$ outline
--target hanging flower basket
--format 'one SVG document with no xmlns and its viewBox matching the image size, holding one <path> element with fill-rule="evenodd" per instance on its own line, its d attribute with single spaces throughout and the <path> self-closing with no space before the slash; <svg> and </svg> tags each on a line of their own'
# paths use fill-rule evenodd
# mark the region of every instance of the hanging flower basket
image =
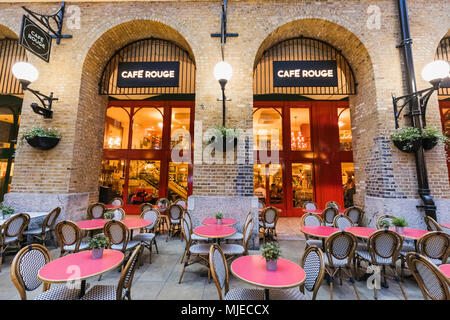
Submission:
<svg viewBox="0 0 450 320">
<path fill-rule="evenodd" d="M 422 139 L 422 145 L 425 150 L 430 150 L 434 148 L 438 143 L 439 142 L 438 138 L 434 137 L 427 137 Z"/>
<path fill-rule="evenodd" d="M 426 150 L 430 150 L 432 149 L 440 142 L 448 143 L 448 138 L 442 134 L 442 132 L 436 128 L 434 127 L 428 126 L 423 129 L 422 134 L 422 144 L 424 149 Z"/>
<path fill-rule="evenodd" d="M 392 139 L 394 145 L 400 150 L 407 153 L 412 153 L 418 150 L 420 146 L 421 142 L 421 136 L 420 132 L 417 128 L 411 127 L 403 127 L 405 128 L 400 128 L 395 131 L 391 136 L 391 141 Z"/>
<path fill-rule="evenodd" d="M 228 128 L 221 126 L 215 126 L 210 134 L 206 134 L 204 137 L 204 142 L 213 146 L 215 150 L 222 151 L 220 152 L 225 152 L 227 147 L 227 142 L 233 146 L 233 150 L 237 146 L 238 136 L 236 129 L 232 128 Z M 219 143 L 219 139 L 221 140 Z M 230 151 L 232 150 L 227 150 Z"/>
<path fill-rule="evenodd" d="M 50 137 L 46 137 L 34 136 L 36 137 L 29 138 L 25 138 L 29 145 L 35 148 L 42 150 L 48 150 L 53 148 L 59 143 L 60 139 L 61 138 Z"/>
<path fill-rule="evenodd" d="M 420 146 L 420 139 L 415 139 L 413 140 L 404 140 L 400 141 L 396 140 L 393 141 L 394 145 L 400 150 L 406 153 L 412 153 L 416 151 L 417 151 Z"/>
</svg>

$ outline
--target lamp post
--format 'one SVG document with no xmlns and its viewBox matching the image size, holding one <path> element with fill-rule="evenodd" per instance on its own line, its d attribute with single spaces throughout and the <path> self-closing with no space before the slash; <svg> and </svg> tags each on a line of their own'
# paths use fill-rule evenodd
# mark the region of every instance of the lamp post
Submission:
<svg viewBox="0 0 450 320">
<path fill-rule="evenodd" d="M 37 69 L 32 64 L 25 62 L 18 62 L 13 65 L 12 70 L 13 75 L 18 79 L 22 86 L 23 90 L 27 90 L 34 94 L 38 98 L 42 105 L 42 107 L 36 103 L 32 103 L 31 106 L 34 112 L 41 115 L 45 118 L 52 118 L 53 112 L 51 109 L 52 105 L 52 102 L 59 99 L 53 97 L 53 92 L 48 96 L 43 94 L 36 90 L 29 88 L 30 84 L 38 79 L 39 73 Z"/>
<path fill-rule="evenodd" d="M 225 127 L 226 115 L 226 104 L 225 87 L 232 75 L 232 70 L 231 66 L 227 63 L 223 61 L 222 61 L 218 63 L 217 63 L 214 68 L 214 72 L 213 72 L 216 79 L 219 83 L 221 87 L 222 93 L 222 115 L 223 117 L 222 126 Z"/>
</svg>

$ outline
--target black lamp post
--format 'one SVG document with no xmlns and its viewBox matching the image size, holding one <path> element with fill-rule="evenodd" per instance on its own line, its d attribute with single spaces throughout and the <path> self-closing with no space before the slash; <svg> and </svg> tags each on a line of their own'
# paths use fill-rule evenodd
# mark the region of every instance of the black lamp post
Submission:
<svg viewBox="0 0 450 320">
<path fill-rule="evenodd" d="M 52 118 L 53 112 L 51 109 L 52 105 L 52 102 L 59 99 L 54 97 L 52 92 L 49 96 L 43 94 L 36 90 L 29 88 L 29 85 L 34 81 L 38 79 L 39 73 L 38 71 L 32 64 L 24 62 L 18 62 L 13 65 L 12 70 L 13 75 L 18 79 L 22 86 L 23 90 L 27 90 L 34 94 L 39 100 L 42 105 L 42 107 L 36 103 L 32 103 L 31 107 L 35 113 L 41 115 L 45 118 Z"/>
<path fill-rule="evenodd" d="M 229 79 L 231 78 L 232 74 L 232 70 L 231 66 L 227 63 L 223 61 L 220 62 L 215 65 L 214 70 L 214 75 L 216 79 L 219 83 L 221 87 L 222 93 L 222 115 L 223 117 L 222 126 L 225 127 L 226 119 L 226 104 L 225 87 Z"/>
</svg>

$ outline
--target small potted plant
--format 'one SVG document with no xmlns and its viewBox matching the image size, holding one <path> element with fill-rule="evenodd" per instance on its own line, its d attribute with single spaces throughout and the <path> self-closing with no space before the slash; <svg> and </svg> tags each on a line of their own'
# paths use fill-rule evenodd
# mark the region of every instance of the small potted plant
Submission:
<svg viewBox="0 0 450 320">
<path fill-rule="evenodd" d="M 50 128 L 47 129 L 41 126 L 37 126 L 25 131 L 22 136 L 22 140 L 26 140 L 30 146 L 42 150 L 48 150 L 56 146 L 59 142 L 61 138 L 61 135 L 56 129 Z"/>
<path fill-rule="evenodd" d="M 380 221 L 380 227 L 384 228 L 385 229 L 389 229 L 389 228 L 391 225 L 390 221 L 386 219 L 382 219 L 384 220 Z"/>
<path fill-rule="evenodd" d="M 396 147 L 400 150 L 407 153 L 411 153 L 416 151 L 419 147 L 421 142 L 421 134 L 418 128 L 410 127 L 402 127 L 404 128 L 399 128 L 391 135 L 391 139 Z"/>
<path fill-rule="evenodd" d="M 217 125 L 212 129 L 212 133 L 209 135 L 205 135 L 205 140 L 204 142 L 208 144 L 212 144 L 216 150 L 219 150 L 223 152 L 226 151 L 227 144 L 230 144 L 236 147 L 238 138 L 238 131 L 234 128 L 229 128 L 222 126 Z M 222 141 L 222 145 L 220 145 L 219 139 L 223 140 Z"/>
<path fill-rule="evenodd" d="M 337 211 L 339 207 L 338 207 L 337 203 L 333 201 L 329 201 L 327 205 L 327 207 L 335 208 Z"/>
<path fill-rule="evenodd" d="M 424 149 L 426 150 L 430 150 L 433 148 L 440 142 L 448 143 L 449 139 L 445 136 L 443 135 L 441 131 L 434 127 L 433 127 L 428 126 L 423 129 L 422 134 L 422 144 Z"/>
<path fill-rule="evenodd" d="M 401 217 L 395 217 L 392 219 L 392 223 L 395 227 L 395 231 L 400 234 L 403 234 L 404 232 L 404 227 L 408 226 L 407 225 L 407 223 L 405 219 Z"/>
<path fill-rule="evenodd" d="M 98 259 L 102 258 L 104 249 L 107 248 L 108 244 L 108 238 L 103 235 L 95 235 L 94 237 L 89 240 L 89 249 L 92 250 L 92 258 L 94 259 Z"/>
<path fill-rule="evenodd" d="M 114 219 L 115 215 L 115 212 L 113 210 L 109 210 L 104 213 L 104 218 L 108 220 L 110 220 Z"/>
<path fill-rule="evenodd" d="M 267 270 L 274 271 L 277 269 L 277 261 L 281 254 L 280 245 L 276 242 L 268 242 L 263 245 L 261 250 L 262 254 L 266 261 L 266 266 Z"/>
<path fill-rule="evenodd" d="M 222 224 L 222 220 L 224 216 L 222 212 L 217 212 L 215 216 L 216 220 L 218 225 L 221 225 Z"/>
<path fill-rule="evenodd" d="M 158 202 L 158 206 L 161 208 L 166 208 L 168 206 L 169 200 L 165 198 L 160 198 Z"/>
<path fill-rule="evenodd" d="M 15 212 L 13 208 L 5 205 L 2 203 L 1 205 L 0 203 L 0 208 L 2 212 L 2 215 L 3 219 L 9 219 L 14 213 Z"/>
</svg>

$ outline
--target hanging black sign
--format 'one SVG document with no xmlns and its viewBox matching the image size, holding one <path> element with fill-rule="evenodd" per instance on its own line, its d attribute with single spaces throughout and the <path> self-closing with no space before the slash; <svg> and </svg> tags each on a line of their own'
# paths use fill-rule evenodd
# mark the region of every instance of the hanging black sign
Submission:
<svg viewBox="0 0 450 320">
<path fill-rule="evenodd" d="M 273 87 L 334 87 L 338 86 L 337 69 L 337 64 L 335 60 L 322 60 L 318 61 L 273 61 Z"/>
<path fill-rule="evenodd" d="M 22 21 L 22 22 L 19 40 L 19 44 L 29 51 L 42 59 L 47 62 L 49 62 L 50 56 L 52 39 L 50 35 L 36 24 L 31 19 L 24 15 Z"/>
<path fill-rule="evenodd" d="M 119 62 L 118 66 L 117 87 L 179 87 L 179 61 L 169 61 L 167 62 Z"/>
</svg>

